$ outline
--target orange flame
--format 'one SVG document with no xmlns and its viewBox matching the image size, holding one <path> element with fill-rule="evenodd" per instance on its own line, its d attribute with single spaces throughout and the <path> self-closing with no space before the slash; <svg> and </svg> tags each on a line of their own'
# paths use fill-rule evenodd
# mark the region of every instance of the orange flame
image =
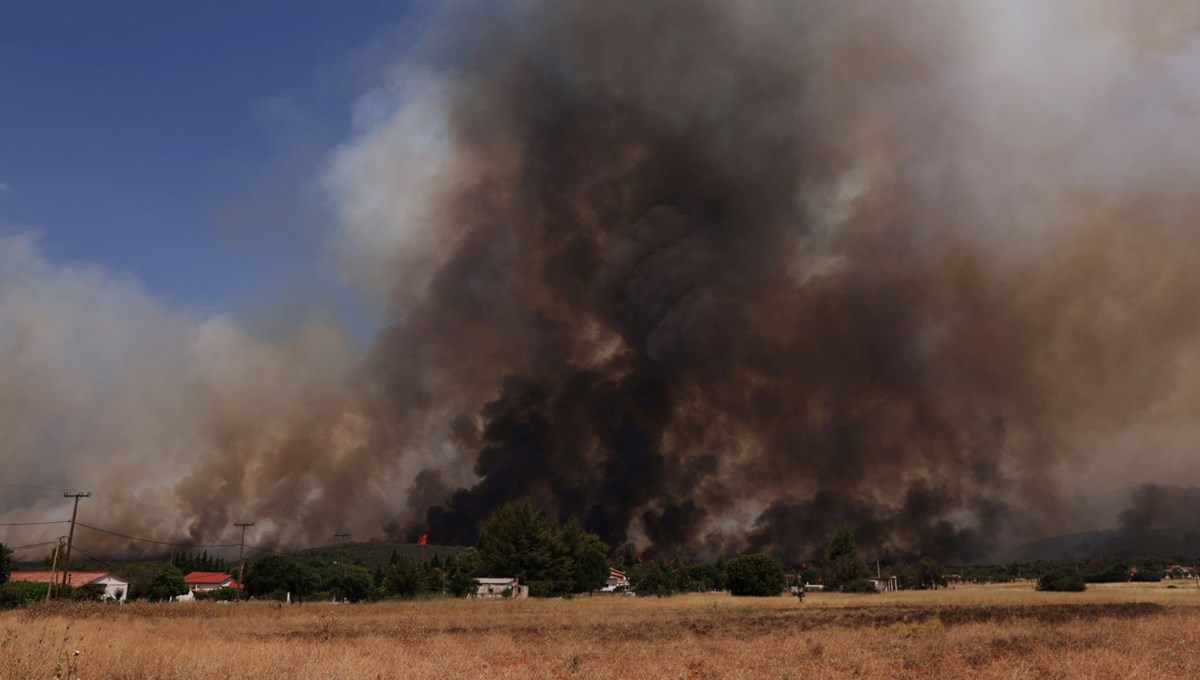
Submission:
<svg viewBox="0 0 1200 680">
<path fill-rule="evenodd" d="M 428 533 L 421 533 L 416 544 L 421 545 L 428 545 Z"/>
</svg>

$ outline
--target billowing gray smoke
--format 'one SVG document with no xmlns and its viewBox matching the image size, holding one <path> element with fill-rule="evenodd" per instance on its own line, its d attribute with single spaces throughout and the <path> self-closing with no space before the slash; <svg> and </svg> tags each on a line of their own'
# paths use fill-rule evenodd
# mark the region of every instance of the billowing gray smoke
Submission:
<svg viewBox="0 0 1200 680">
<path fill-rule="evenodd" d="M 1155 554 L 1168 555 L 1200 555 L 1200 489 L 1146 484 L 1134 490 L 1128 507 L 1119 514 L 1119 530 L 1106 548 L 1113 554 L 1130 556 L 1139 556 Z"/>
<path fill-rule="evenodd" d="M 1008 4 L 828 2 L 751 3 L 670 2 L 535 3 L 511 14 L 474 5 L 452 12 L 448 24 L 475 27 L 448 40 L 445 134 L 457 169 L 428 226 L 444 249 L 424 285 L 398 288 L 393 299 L 404 314 L 375 350 L 401 414 L 448 397 L 464 404 L 456 439 L 473 454 L 476 477 L 410 524 L 445 541 L 470 542 L 482 520 L 502 502 L 529 495 L 561 516 L 578 515 L 611 543 L 635 537 L 661 551 L 693 553 L 754 547 L 792 556 L 810 554 L 840 520 L 850 521 L 873 549 L 967 559 L 990 549 L 1004 527 L 1057 511 L 1050 476 L 1069 456 L 1074 431 L 1136 420 L 1177 395 L 1170 379 L 1191 354 L 1197 318 L 1185 312 L 1200 282 L 1179 250 L 1197 244 L 1188 216 L 1191 191 L 1157 167 L 1180 159 L 1141 118 L 1161 114 L 1133 99 L 1146 85 L 1125 78 L 1168 70 L 1173 49 L 1117 22 L 1115 6 Z M 1110 38 L 1123 38 L 1075 82 L 1052 81 Z M 434 465 L 421 486 L 441 488 Z"/>
<path fill-rule="evenodd" d="M 181 389 L 198 396 L 169 417 L 200 443 L 174 458 L 183 474 L 163 476 L 195 541 L 221 535 L 235 519 L 258 519 L 263 539 L 288 544 L 326 539 L 337 530 L 410 536 L 427 530 L 435 543 L 469 542 L 497 505 L 526 495 L 559 516 L 576 515 L 613 545 L 628 541 L 664 554 L 703 555 L 753 548 L 792 558 L 813 555 L 839 521 L 850 522 L 871 552 L 967 559 L 985 554 L 1000 541 L 1049 533 L 1067 525 L 1074 475 L 1093 485 L 1124 484 L 1178 471 L 1179 451 L 1191 450 L 1200 361 L 1200 268 L 1195 267 L 1200 149 L 1193 122 L 1200 99 L 1199 9 L 1173 0 L 1143 2 L 884 0 L 530 2 L 464 2 L 447 9 L 413 57 L 356 109 L 357 135 L 334 156 L 326 179 L 340 219 L 335 254 L 349 276 L 392 320 L 357 369 L 323 369 L 311 342 L 257 350 L 223 371 L 186 371 Z"/>
</svg>

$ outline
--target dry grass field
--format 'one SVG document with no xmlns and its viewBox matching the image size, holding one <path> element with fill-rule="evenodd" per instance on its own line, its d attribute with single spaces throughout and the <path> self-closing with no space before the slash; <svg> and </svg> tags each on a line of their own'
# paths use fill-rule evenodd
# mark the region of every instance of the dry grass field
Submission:
<svg viewBox="0 0 1200 680">
<path fill-rule="evenodd" d="M 1200 589 L 1159 584 L 1094 585 L 1082 594 L 1037 593 L 1029 586 L 965 586 L 950 590 L 869 595 L 813 594 L 800 603 L 793 598 L 744 599 L 712 594 L 665 598 L 583 597 L 570 600 L 393 602 L 370 605 L 218 603 L 49 606 L 0 614 L 0 679 L 70 677 L 89 678 L 681 678 L 1200 678 Z"/>
</svg>

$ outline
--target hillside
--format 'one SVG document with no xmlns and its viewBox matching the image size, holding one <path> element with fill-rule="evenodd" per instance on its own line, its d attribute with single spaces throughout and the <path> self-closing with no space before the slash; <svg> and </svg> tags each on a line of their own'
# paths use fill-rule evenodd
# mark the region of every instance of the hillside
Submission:
<svg viewBox="0 0 1200 680">
<path fill-rule="evenodd" d="M 388 564 L 394 550 L 401 558 L 411 558 L 419 561 L 431 559 L 436 556 L 443 560 L 470 549 L 469 547 L 457 546 L 422 545 L 380 542 L 362 542 L 345 545 L 335 544 L 304 549 L 287 555 L 299 559 L 314 559 L 326 562 L 340 561 L 345 560 L 352 563 L 360 563 L 369 568 Z"/>
</svg>

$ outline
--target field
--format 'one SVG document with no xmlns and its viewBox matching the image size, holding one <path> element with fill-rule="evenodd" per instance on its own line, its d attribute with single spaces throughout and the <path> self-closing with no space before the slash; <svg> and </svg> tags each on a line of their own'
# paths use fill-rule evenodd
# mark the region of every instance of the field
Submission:
<svg viewBox="0 0 1200 680">
<path fill-rule="evenodd" d="M 794 598 L 745 599 L 713 594 L 669 598 L 581 597 L 570 600 L 388 602 L 370 605 L 221 603 L 50 606 L 0 613 L 0 678 L 408 678 L 1075 678 L 1192 678 L 1200 676 L 1200 590 L 1193 585 L 1169 588 L 1164 584 L 1095 585 L 1082 594 L 1037 593 L 1029 586 L 963 586 L 950 590 L 862 595 L 812 594 L 801 603 Z"/>
</svg>

